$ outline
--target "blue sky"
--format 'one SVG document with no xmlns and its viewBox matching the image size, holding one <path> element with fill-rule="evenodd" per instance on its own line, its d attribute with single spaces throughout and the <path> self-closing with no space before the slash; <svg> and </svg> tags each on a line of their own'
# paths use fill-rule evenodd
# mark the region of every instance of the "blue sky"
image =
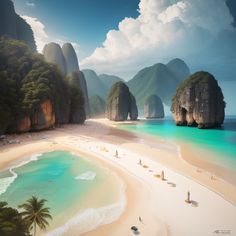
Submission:
<svg viewBox="0 0 236 236">
<path fill-rule="evenodd" d="M 24 15 L 36 18 L 45 25 L 45 32 L 52 37 L 57 37 L 66 41 L 67 40 L 78 43 L 80 46 L 80 54 L 82 58 L 92 53 L 95 48 L 102 45 L 102 42 L 105 40 L 106 34 L 109 30 L 117 28 L 119 22 L 126 17 L 137 17 L 138 13 L 138 6 L 139 0 L 62 0 L 14 0 L 16 12 L 21 15 Z"/>
<path fill-rule="evenodd" d="M 53 41 L 62 44 L 70 41 L 74 47 L 79 58 L 80 68 L 87 68 L 95 70 L 99 74 L 105 73 L 116 75 L 127 80 L 131 79 L 139 70 L 159 62 L 166 63 L 174 58 L 181 58 L 186 62 L 192 72 L 204 70 L 213 74 L 220 83 L 226 82 L 224 89 L 227 104 L 234 104 L 234 100 L 236 73 L 235 67 L 236 63 L 236 0 L 14 0 L 16 11 L 31 25 L 38 48 L 42 49 L 45 44 Z M 227 105 L 228 110 L 234 106 Z M 235 107 L 232 114 L 236 113 Z"/>
</svg>

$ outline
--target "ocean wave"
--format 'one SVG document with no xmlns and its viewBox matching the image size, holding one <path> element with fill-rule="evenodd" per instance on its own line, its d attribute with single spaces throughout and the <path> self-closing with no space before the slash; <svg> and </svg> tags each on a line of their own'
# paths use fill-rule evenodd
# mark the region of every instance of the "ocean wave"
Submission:
<svg viewBox="0 0 236 236">
<path fill-rule="evenodd" d="M 77 236 L 85 233 L 95 229 L 99 226 L 102 225 L 109 224 L 117 220 L 120 216 L 124 210 L 126 205 L 126 200 L 124 192 L 122 189 L 122 193 L 119 201 L 116 203 L 96 209 L 94 208 L 85 209 L 84 211 L 80 212 L 68 221 L 63 225 L 43 235 L 46 236 L 59 236 L 64 235 Z"/>
<path fill-rule="evenodd" d="M 16 172 L 13 170 L 15 169 L 25 165 L 29 163 L 29 162 L 36 161 L 38 160 L 38 156 L 39 157 L 43 154 L 33 154 L 29 159 L 21 162 L 20 163 L 9 168 L 9 172 L 13 175 L 10 177 L 0 178 L 0 195 L 1 195 L 7 191 L 7 190 L 10 186 L 15 180 L 18 176 Z"/>
<path fill-rule="evenodd" d="M 96 173 L 91 171 L 87 171 L 75 177 L 76 180 L 87 180 L 91 181 L 95 179 L 96 175 Z"/>
<path fill-rule="evenodd" d="M 106 206 L 98 209 L 92 208 L 87 209 L 81 212 L 74 217 L 68 221 L 62 226 L 55 229 L 45 234 L 44 236 L 55 236 L 66 235 L 77 236 L 97 228 L 98 226 L 111 223 L 118 219 L 124 210 L 126 203 L 123 199 L 122 201 L 118 202 L 118 203 Z M 75 234 L 72 233 L 74 232 Z"/>
</svg>

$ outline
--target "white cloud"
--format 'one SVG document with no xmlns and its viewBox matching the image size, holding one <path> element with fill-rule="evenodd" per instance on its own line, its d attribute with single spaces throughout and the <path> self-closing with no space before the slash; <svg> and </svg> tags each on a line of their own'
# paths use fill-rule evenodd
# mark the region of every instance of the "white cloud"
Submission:
<svg viewBox="0 0 236 236">
<path fill-rule="evenodd" d="M 29 7 L 35 7 L 35 3 L 33 2 L 26 1 L 26 5 Z"/>
<path fill-rule="evenodd" d="M 96 48 L 92 55 L 84 59 L 80 65 L 84 68 L 90 68 L 94 69 L 99 73 L 111 73 L 126 77 L 137 72 L 137 70 L 156 62 L 165 61 L 175 57 L 180 57 L 185 58 L 186 56 L 194 54 L 197 50 L 202 49 L 222 30 L 234 30 L 232 26 L 233 19 L 226 5 L 225 0 L 146 0 L 140 0 L 139 7 L 139 16 L 136 18 L 125 18 L 119 23 L 118 30 L 110 30 L 107 35 L 102 47 Z"/>
<path fill-rule="evenodd" d="M 35 40 L 36 41 L 37 49 L 38 52 L 42 53 L 44 46 L 48 43 L 53 42 L 57 43 L 62 46 L 64 43 L 69 42 L 71 41 L 67 39 L 68 38 L 62 36 L 60 37 L 55 37 L 55 38 L 51 36 L 46 32 L 45 25 L 40 21 L 36 18 L 28 16 L 21 16 L 22 18 L 26 20 L 26 21 L 31 27 L 33 31 Z M 80 48 L 80 47 L 78 43 L 76 42 L 71 42 L 78 56 Z"/>
<path fill-rule="evenodd" d="M 42 52 L 44 45 L 50 41 L 49 37 L 45 30 L 45 25 L 36 18 L 35 18 L 28 16 L 21 16 L 22 18 L 26 20 L 26 21 L 31 27 L 33 31 L 35 40 L 36 41 L 37 49 L 40 52 Z"/>
</svg>

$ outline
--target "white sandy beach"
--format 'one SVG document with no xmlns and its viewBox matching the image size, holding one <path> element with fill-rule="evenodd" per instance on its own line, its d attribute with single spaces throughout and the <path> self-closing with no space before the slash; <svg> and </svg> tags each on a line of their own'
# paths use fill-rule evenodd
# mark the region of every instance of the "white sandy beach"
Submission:
<svg viewBox="0 0 236 236">
<path fill-rule="evenodd" d="M 70 150 L 76 152 L 82 156 L 99 161 L 105 166 L 109 168 L 117 174 L 123 181 L 126 186 L 126 193 L 127 203 L 124 211 L 119 218 L 113 223 L 101 226 L 85 234 L 87 236 L 115 236 L 132 235 L 130 227 L 134 225 L 138 227 L 140 231 L 140 235 L 149 236 L 163 236 L 167 235 L 180 236 L 202 236 L 217 235 L 224 233 L 231 235 L 236 235 L 236 186 L 223 180 L 217 176 L 212 179 L 210 173 L 200 168 L 194 166 L 181 159 L 176 150 L 165 148 L 169 145 L 160 142 L 156 147 L 152 142 L 159 142 L 144 136 L 145 142 L 133 134 L 110 127 L 114 124 L 105 120 L 88 120 L 84 126 L 72 125 L 68 125 L 54 130 L 37 133 L 13 136 L 9 138 L 20 140 L 19 144 L 10 144 L 0 147 L 0 168 L 5 169 L 21 158 L 28 156 L 35 153 L 52 150 Z M 193 204 L 187 204 L 185 201 L 188 191 L 190 191 Z M 165 173 L 166 182 L 155 176 L 161 173 L 162 169 Z M 191 153 L 186 149 L 181 151 L 191 159 Z M 119 157 L 114 156 L 117 149 Z M 202 163 L 205 167 L 207 170 L 207 163 Z M 141 159 L 143 166 L 138 164 Z M 140 216 L 143 222 L 138 221 Z"/>
</svg>

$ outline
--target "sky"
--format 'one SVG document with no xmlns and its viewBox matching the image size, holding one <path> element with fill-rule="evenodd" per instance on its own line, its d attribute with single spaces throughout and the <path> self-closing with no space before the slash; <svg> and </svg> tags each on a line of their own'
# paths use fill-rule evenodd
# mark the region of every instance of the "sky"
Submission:
<svg viewBox="0 0 236 236">
<path fill-rule="evenodd" d="M 32 27 L 39 53 L 41 52 L 45 44 L 53 41 L 62 44 L 66 42 L 71 42 L 75 49 L 79 59 L 81 69 L 87 68 L 95 70 L 99 74 L 104 73 L 116 75 L 126 80 L 131 79 L 139 70 L 159 62 L 166 63 L 170 60 L 177 57 L 183 59 L 190 68 L 191 73 L 201 70 L 208 71 L 214 75 L 226 92 L 226 100 L 234 105 L 234 92 L 236 88 L 236 6 L 236 0 L 13 0 L 16 12 L 24 18 Z M 236 114 L 236 106 L 233 113 Z"/>
<path fill-rule="evenodd" d="M 97 46 L 101 46 L 106 37 L 106 33 L 111 29 L 117 28 L 119 22 L 126 17 L 138 17 L 138 6 L 139 0 L 13 0 L 16 12 L 22 16 L 25 16 L 30 23 L 38 29 L 34 34 L 39 34 L 39 51 L 41 51 L 44 44 L 52 41 L 56 41 L 60 44 L 67 41 L 72 42 L 76 45 L 76 50 L 80 60 L 91 54 Z"/>
</svg>

